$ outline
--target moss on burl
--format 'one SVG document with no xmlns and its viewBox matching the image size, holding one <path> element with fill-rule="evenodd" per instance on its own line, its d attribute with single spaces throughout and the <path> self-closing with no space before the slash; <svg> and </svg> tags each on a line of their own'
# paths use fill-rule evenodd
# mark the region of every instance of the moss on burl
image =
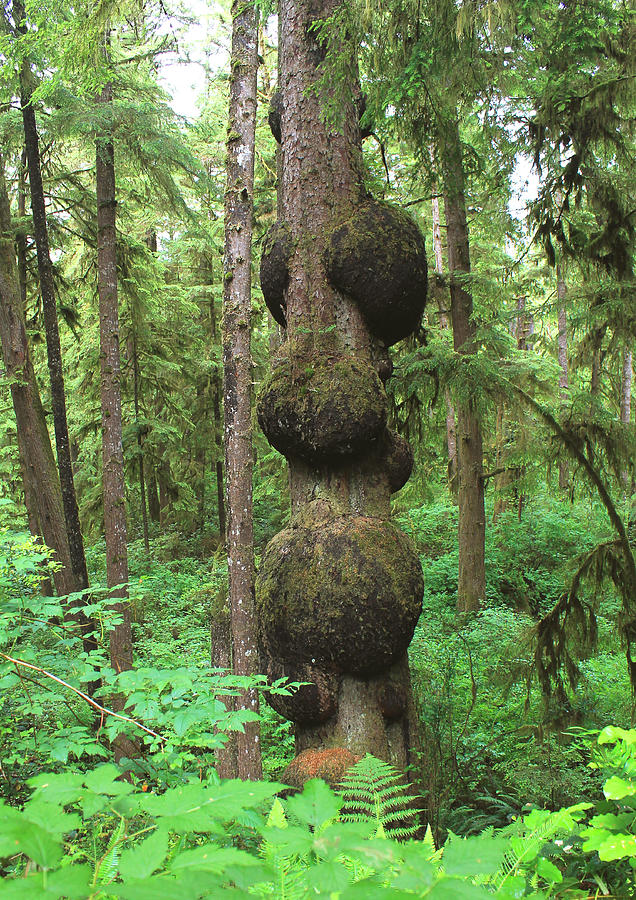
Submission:
<svg viewBox="0 0 636 900">
<path fill-rule="evenodd" d="M 271 132 L 277 143 L 281 143 L 282 134 L 281 131 L 281 123 L 283 107 L 281 90 L 277 87 L 271 96 L 268 113 L 268 121 Z"/>
<path fill-rule="evenodd" d="M 404 653 L 412 637 L 421 609 L 423 581 L 419 558 L 406 535 L 387 521 L 364 516 L 343 516 L 314 528 L 305 526 L 288 528 L 276 535 L 267 546 L 256 582 L 256 605 L 262 649 L 268 657 L 285 661 L 286 666 L 308 663 L 330 671 L 366 676 L 384 671 Z"/>
<path fill-rule="evenodd" d="M 384 467 L 388 475 L 390 492 L 394 493 L 400 490 L 408 481 L 412 472 L 414 463 L 413 452 L 408 442 L 396 432 L 387 429 L 382 455 Z"/>
<path fill-rule="evenodd" d="M 261 390 L 257 401 L 258 421 L 270 444 L 287 457 L 296 457 L 316 463 L 369 451 L 384 430 L 386 419 L 386 396 L 377 374 L 369 364 L 352 356 L 321 352 L 294 354 L 287 343 L 279 354 Z"/>
<path fill-rule="evenodd" d="M 368 200 L 347 220 L 336 225 L 333 231 L 325 253 L 325 264 L 328 278 L 338 290 L 351 296 L 361 310 L 372 333 L 388 347 L 418 329 L 426 301 L 427 283 L 427 265 L 424 239 L 417 225 L 405 211 L 383 202 Z"/>
<path fill-rule="evenodd" d="M 267 694 L 267 701 L 280 715 L 301 725 L 318 725 L 337 715 L 338 705 L 338 692 L 340 679 L 336 674 L 326 671 L 317 666 L 305 663 L 287 666 L 283 660 L 265 659 L 266 674 L 273 681 L 283 677 L 294 682 L 308 682 L 291 695 Z"/>
<path fill-rule="evenodd" d="M 288 266 L 292 251 L 292 240 L 287 224 L 278 220 L 268 231 L 264 239 L 260 265 L 260 285 L 267 306 L 276 322 L 282 326 L 286 327 L 286 313 L 285 292 L 287 288 L 289 277 L 289 271 Z"/>
</svg>

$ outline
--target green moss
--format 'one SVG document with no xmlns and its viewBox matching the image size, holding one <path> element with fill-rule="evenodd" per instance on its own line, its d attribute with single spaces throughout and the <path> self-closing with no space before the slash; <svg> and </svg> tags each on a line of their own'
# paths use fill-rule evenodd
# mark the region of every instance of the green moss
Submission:
<svg viewBox="0 0 636 900">
<path fill-rule="evenodd" d="M 262 645 L 267 655 L 288 665 L 307 663 L 332 671 L 364 675 L 375 674 L 387 668 L 403 654 L 411 639 L 421 608 L 423 582 L 419 559 L 407 537 L 390 523 L 369 517 L 343 516 L 313 528 L 307 525 L 289 528 L 279 533 L 267 547 L 257 579 L 256 602 Z"/>
<path fill-rule="evenodd" d="M 336 288 L 352 297 L 361 310 L 371 331 L 388 346 L 405 337 L 417 329 L 425 306 L 427 286 L 427 265 L 424 239 L 418 227 L 406 212 L 389 204 L 370 200 L 359 207 L 353 216 L 335 225 L 325 254 L 325 265 L 329 279 Z"/>
<path fill-rule="evenodd" d="M 352 356 L 311 349 L 288 343 L 281 350 L 260 392 L 257 402 L 259 423 L 270 443 L 285 456 L 318 461 L 357 455 L 368 450 L 383 432 L 386 420 L 386 396 L 376 372 L 367 362 Z"/>
</svg>

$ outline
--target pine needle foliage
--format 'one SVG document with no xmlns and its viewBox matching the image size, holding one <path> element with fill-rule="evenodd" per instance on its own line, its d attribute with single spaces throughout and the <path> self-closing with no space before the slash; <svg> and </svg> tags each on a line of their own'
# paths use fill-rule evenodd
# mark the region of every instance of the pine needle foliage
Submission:
<svg viewBox="0 0 636 900">
<path fill-rule="evenodd" d="M 414 796 L 408 792 L 410 785 L 404 782 L 404 775 L 389 764 L 368 754 L 347 771 L 338 792 L 344 801 L 341 811 L 341 819 L 345 822 L 361 823 L 370 820 L 376 823 L 379 837 L 385 835 L 394 839 L 405 839 L 413 837 L 419 829 L 418 815 L 419 810 L 413 806 Z"/>
</svg>

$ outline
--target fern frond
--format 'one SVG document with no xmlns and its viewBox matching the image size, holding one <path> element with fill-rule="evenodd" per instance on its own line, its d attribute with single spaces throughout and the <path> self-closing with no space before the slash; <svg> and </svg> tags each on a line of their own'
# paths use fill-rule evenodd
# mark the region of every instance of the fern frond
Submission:
<svg viewBox="0 0 636 900">
<path fill-rule="evenodd" d="M 117 827 L 111 836 L 105 853 L 98 863 L 94 875 L 94 883 L 101 885 L 109 884 L 113 881 L 117 873 L 121 853 L 122 841 L 124 834 L 126 825 L 126 821 L 122 817 Z"/>
<path fill-rule="evenodd" d="M 372 821 L 376 823 L 378 835 L 383 835 L 395 839 L 406 839 L 413 836 L 419 827 L 418 816 L 419 810 L 413 807 L 414 796 L 408 793 L 409 784 L 404 783 L 402 773 L 389 764 L 368 754 L 347 771 L 338 792 L 344 801 L 341 813 L 342 821 L 350 822 Z"/>
</svg>

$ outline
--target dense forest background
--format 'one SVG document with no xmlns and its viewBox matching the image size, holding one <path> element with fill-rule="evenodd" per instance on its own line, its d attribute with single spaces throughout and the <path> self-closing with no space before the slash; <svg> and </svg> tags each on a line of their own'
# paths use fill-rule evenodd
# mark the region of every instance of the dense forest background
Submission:
<svg viewBox="0 0 636 900">
<path fill-rule="evenodd" d="M 130 897 L 239 895 L 377 897 L 633 896 L 636 785 L 633 687 L 636 683 L 635 452 L 632 351 L 636 326 L 634 294 L 634 17 L 630 4 L 619 0 L 547 0 L 350 2 L 317 21 L 325 122 L 336 132 L 350 65 L 341 36 L 357 47 L 364 182 L 370 193 L 405 210 L 426 239 L 429 299 L 419 328 L 390 348 L 389 423 L 414 451 L 413 475 L 392 498 L 391 515 L 416 545 L 424 575 L 423 610 L 408 652 L 420 731 L 408 777 L 429 830 L 424 841 L 391 839 L 418 832 L 407 800 L 372 807 L 372 834 L 361 821 L 362 781 L 339 797 L 314 782 L 283 804 L 275 795 L 295 752 L 293 726 L 265 701 L 285 686 L 231 665 L 227 522 L 223 347 L 228 340 L 228 149 L 238 140 L 228 112 L 234 80 L 244 63 L 230 60 L 233 25 L 248 7 L 257 39 L 257 92 L 248 359 L 255 396 L 285 336 L 259 289 L 259 260 L 277 216 L 280 152 L 275 138 L 278 28 L 275 3 L 215 4 L 7 2 L 0 23 L 0 337 L 0 797 L 0 897 Z M 253 551 L 257 570 L 268 543 L 290 520 L 287 462 L 264 438 L 252 403 Z M 236 744 L 260 732 L 263 777 L 251 789 L 215 775 L 236 775 Z M 377 760 L 359 776 L 381 798 L 392 773 Z M 217 797 L 219 811 L 194 821 L 204 797 Z"/>
</svg>

